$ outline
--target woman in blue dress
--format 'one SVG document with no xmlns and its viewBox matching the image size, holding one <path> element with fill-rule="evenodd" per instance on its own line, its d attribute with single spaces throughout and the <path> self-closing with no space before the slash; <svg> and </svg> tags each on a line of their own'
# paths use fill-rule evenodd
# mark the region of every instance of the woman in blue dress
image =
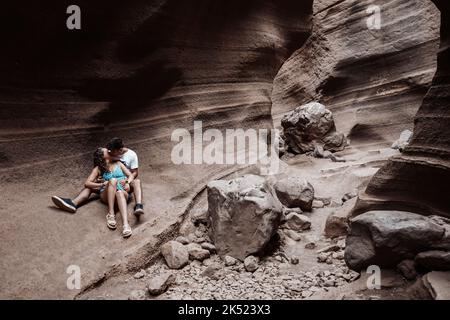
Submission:
<svg viewBox="0 0 450 320">
<path fill-rule="evenodd" d="M 92 171 L 85 184 L 86 188 L 100 188 L 100 197 L 102 201 L 108 205 L 108 212 L 106 216 L 107 226 L 111 229 L 116 229 L 117 225 L 115 218 L 115 203 L 117 203 L 123 222 L 123 230 L 122 234 L 125 239 L 132 235 L 132 231 L 128 222 L 127 201 L 130 188 L 130 184 L 133 180 L 133 176 L 129 170 L 119 161 L 111 161 L 109 157 L 105 157 L 104 150 L 103 148 L 98 148 L 94 154 L 94 168 Z M 104 180 L 101 184 L 99 180 Z"/>
</svg>

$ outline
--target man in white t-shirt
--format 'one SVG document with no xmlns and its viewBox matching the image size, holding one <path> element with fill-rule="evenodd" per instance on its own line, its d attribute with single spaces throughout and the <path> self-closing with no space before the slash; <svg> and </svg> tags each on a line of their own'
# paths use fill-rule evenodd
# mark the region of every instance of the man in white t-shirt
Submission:
<svg viewBox="0 0 450 320">
<path fill-rule="evenodd" d="M 142 201 L 142 188 L 140 180 L 137 178 L 139 173 L 138 168 L 138 156 L 133 150 L 126 148 L 120 138 L 112 138 L 104 150 L 105 157 L 121 161 L 131 172 L 134 178 L 130 185 L 131 191 L 134 195 L 135 201 L 134 214 L 138 216 L 144 213 L 144 209 Z M 88 188 L 84 188 L 76 197 L 72 199 L 53 196 L 52 200 L 57 207 L 63 210 L 73 213 L 80 207 L 88 201 L 92 193 L 97 193 L 100 191 Z M 120 183 L 127 184 L 125 180 Z"/>
</svg>

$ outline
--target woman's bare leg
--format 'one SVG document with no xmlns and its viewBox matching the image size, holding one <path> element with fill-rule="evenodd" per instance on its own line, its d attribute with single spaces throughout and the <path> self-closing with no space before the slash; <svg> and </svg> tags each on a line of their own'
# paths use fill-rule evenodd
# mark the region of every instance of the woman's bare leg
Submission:
<svg viewBox="0 0 450 320">
<path fill-rule="evenodd" d="M 127 192 L 120 190 L 116 192 L 118 206 L 122 217 L 124 227 L 130 224 L 128 222 L 127 203 L 127 200 L 126 200 L 128 196 Z"/>
<path fill-rule="evenodd" d="M 114 179 L 109 180 L 106 191 L 107 195 L 108 211 L 108 212 L 112 214 L 116 213 L 115 212 L 114 209 L 115 201 L 117 186 L 117 179 L 116 179 L 112 178 Z"/>
</svg>

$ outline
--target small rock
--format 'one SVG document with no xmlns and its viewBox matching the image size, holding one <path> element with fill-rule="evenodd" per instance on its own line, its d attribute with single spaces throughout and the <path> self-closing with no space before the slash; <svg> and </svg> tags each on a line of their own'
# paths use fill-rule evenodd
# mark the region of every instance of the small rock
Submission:
<svg viewBox="0 0 450 320">
<path fill-rule="evenodd" d="M 237 261 L 238 260 L 232 257 L 227 255 L 227 256 L 224 257 L 224 261 L 226 266 L 232 266 L 236 265 Z"/>
<path fill-rule="evenodd" d="M 400 135 L 399 139 L 392 144 L 391 148 L 393 149 L 397 149 L 402 152 L 404 149 L 409 143 L 411 139 L 413 133 L 409 130 L 404 130 Z"/>
<path fill-rule="evenodd" d="M 317 251 L 317 253 L 321 253 L 334 252 L 339 251 L 341 249 L 339 245 L 335 244 L 331 245 L 330 245 L 321 249 Z"/>
<path fill-rule="evenodd" d="M 257 257 L 249 255 L 244 261 L 244 266 L 247 272 L 253 272 L 257 270 L 259 266 L 259 260 Z"/>
<path fill-rule="evenodd" d="M 324 286 L 328 287 L 332 287 L 335 286 L 335 282 L 331 280 L 327 280 L 324 282 Z"/>
<path fill-rule="evenodd" d="M 307 230 L 311 228 L 311 222 L 310 218 L 304 215 L 295 213 L 290 213 L 286 218 L 286 224 L 291 230 L 298 231 L 302 231 Z"/>
<path fill-rule="evenodd" d="M 197 235 L 196 237 L 195 233 L 190 233 L 187 237 L 189 243 L 191 242 L 195 242 L 196 238 L 197 240 Z"/>
<path fill-rule="evenodd" d="M 344 194 L 341 200 L 345 203 L 345 202 L 357 197 L 358 193 L 357 189 L 356 191 L 355 189 L 354 191 L 346 193 L 347 194 Z"/>
<path fill-rule="evenodd" d="M 302 238 L 300 234 L 293 230 L 287 229 L 283 232 L 287 235 L 285 236 L 287 236 L 295 241 L 300 241 Z"/>
<path fill-rule="evenodd" d="M 189 258 L 192 260 L 197 260 L 202 261 L 210 257 L 210 252 L 207 250 L 202 248 L 201 245 L 200 245 L 196 243 L 191 243 L 185 246 L 188 252 Z"/>
<path fill-rule="evenodd" d="M 184 245 L 189 244 L 190 240 L 185 237 L 181 236 L 179 236 L 174 240 Z"/>
<path fill-rule="evenodd" d="M 304 247 L 306 248 L 304 249 L 307 249 L 312 250 L 316 248 L 316 243 L 314 242 L 310 242 L 306 243 Z"/>
<path fill-rule="evenodd" d="M 317 261 L 320 263 L 325 263 L 327 261 L 328 257 L 329 256 L 325 253 L 320 253 L 317 257 Z"/>
<path fill-rule="evenodd" d="M 332 198 L 330 197 L 316 197 L 315 200 L 320 201 L 325 205 L 323 206 L 329 206 L 331 204 Z"/>
<path fill-rule="evenodd" d="M 201 242 L 201 247 L 206 250 L 207 250 L 211 253 L 217 252 L 216 251 L 216 247 L 212 244 L 208 242 L 203 242 L 202 244 Z"/>
<path fill-rule="evenodd" d="M 208 214 L 207 210 L 203 210 L 203 211 L 196 212 L 193 214 L 191 219 L 194 224 L 194 225 L 203 224 L 207 224 L 208 220 Z"/>
<path fill-rule="evenodd" d="M 314 200 L 312 204 L 312 208 L 317 208 L 315 209 L 323 208 L 325 205 L 322 201 L 318 200 Z"/>
<path fill-rule="evenodd" d="M 334 238 L 347 235 L 349 228 L 349 214 L 356 204 L 357 198 L 353 198 L 345 202 L 343 206 L 331 212 L 326 221 L 324 232 L 325 236 L 329 238 Z"/>
<path fill-rule="evenodd" d="M 290 261 L 291 263 L 292 264 L 297 265 L 299 262 L 299 258 L 297 257 L 291 257 Z"/>
<path fill-rule="evenodd" d="M 201 274 L 201 276 L 209 278 L 214 280 L 218 280 L 222 278 L 224 276 L 221 265 L 217 263 L 213 263 L 207 267 Z"/>
<path fill-rule="evenodd" d="M 313 292 L 308 290 L 306 290 L 302 292 L 302 298 L 308 298 L 312 296 L 313 294 Z"/>
<path fill-rule="evenodd" d="M 134 275 L 135 280 L 136 279 L 140 279 L 146 276 L 146 271 L 143 269 L 142 269 Z"/>
<path fill-rule="evenodd" d="M 200 229 L 197 229 L 194 233 L 195 237 L 198 238 L 202 238 L 204 234 Z"/>
<path fill-rule="evenodd" d="M 332 257 L 335 259 L 340 260 L 344 260 L 344 251 L 340 251 L 338 252 L 333 252 Z"/>
<path fill-rule="evenodd" d="M 207 241 L 208 240 L 204 237 L 198 237 L 194 239 L 193 242 L 199 244 L 200 244 Z"/>
<path fill-rule="evenodd" d="M 404 260 L 397 265 L 397 268 L 402 275 L 407 279 L 409 280 L 413 280 L 417 278 L 418 275 L 416 270 L 415 267 L 415 263 L 413 260 L 409 259 L 405 260 Z"/>
<path fill-rule="evenodd" d="M 146 300 L 146 292 L 143 290 L 133 290 L 128 298 L 128 300 Z"/>
<path fill-rule="evenodd" d="M 168 288 L 168 287 L 174 283 L 176 278 L 174 274 L 170 273 L 163 273 L 162 275 L 156 276 L 149 280 L 149 282 L 147 288 L 149 293 L 154 296 L 159 295 L 165 292 Z"/>
<path fill-rule="evenodd" d="M 169 268 L 174 269 L 179 269 L 183 267 L 189 263 L 189 253 L 186 247 L 179 242 L 175 241 L 170 241 L 166 243 L 161 247 L 161 252 Z"/>
</svg>

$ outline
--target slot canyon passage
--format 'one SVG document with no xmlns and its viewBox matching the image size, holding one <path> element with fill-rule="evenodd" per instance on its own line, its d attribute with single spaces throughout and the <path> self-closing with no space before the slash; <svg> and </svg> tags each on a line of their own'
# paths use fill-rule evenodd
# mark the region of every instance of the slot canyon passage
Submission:
<svg viewBox="0 0 450 320">
<path fill-rule="evenodd" d="M 68 1 L 4 4 L 1 15 L 0 86 L 0 177 L 3 182 L 0 209 L 0 299 L 50 298 L 65 299 L 450 299 L 450 187 L 450 161 L 449 6 L 446 0 L 313 0 L 226 0 L 138 0 L 129 2 L 77 0 L 81 12 L 82 30 L 66 29 Z M 53 195 L 72 197 L 80 191 L 92 167 L 92 152 L 117 135 L 138 154 L 146 213 L 137 221 L 130 213 L 133 235 L 126 240 L 105 226 L 106 205 L 94 200 L 70 214 L 57 209 L 50 200 Z M 170 137 L 177 128 L 193 129 L 194 121 L 202 121 L 203 129 L 279 129 L 286 147 L 280 149 L 279 173 L 261 177 L 259 165 L 174 164 L 170 156 L 175 143 Z M 67 268 L 72 265 L 81 267 L 81 289 L 69 290 Z M 369 288 L 367 266 L 381 266 L 381 288 Z M 368 28 L 368 7 L 380 7 L 381 28 Z M 326 126 L 324 136 L 316 136 Z M 298 120 L 311 119 L 307 125 Z"/>
</svg>

